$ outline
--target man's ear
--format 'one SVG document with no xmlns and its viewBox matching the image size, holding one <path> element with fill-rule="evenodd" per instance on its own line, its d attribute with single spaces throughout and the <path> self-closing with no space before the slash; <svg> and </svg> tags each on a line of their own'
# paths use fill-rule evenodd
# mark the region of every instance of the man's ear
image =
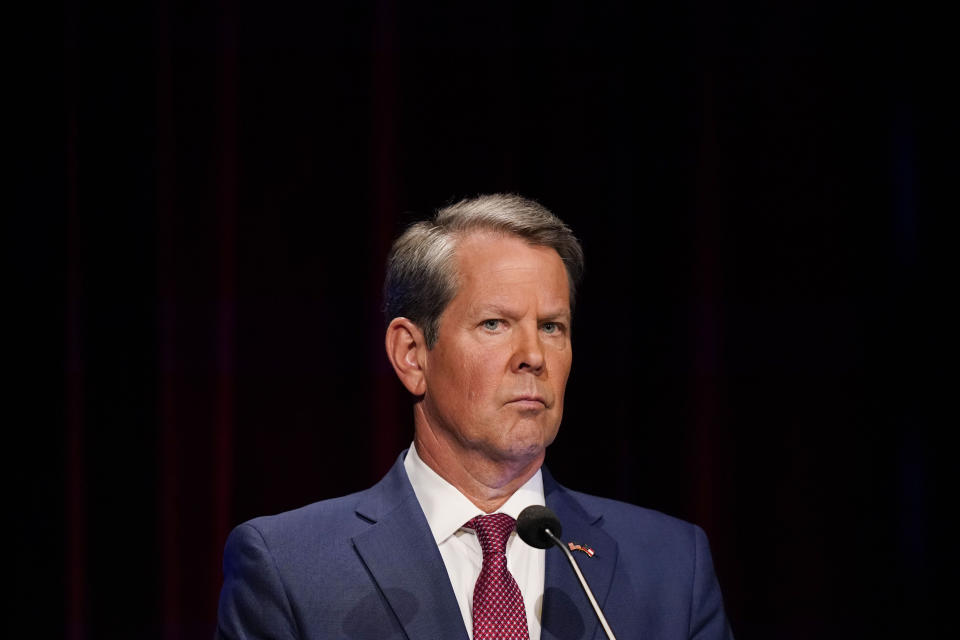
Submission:
<svg viewBox="0 0 960 640">
<path fill-rule="evenodd" d="M 397 317 L 392 320 L 386 329 L 385 344 L 387 355 L 399 379 L 411 394 L 415 396 L 422 396 L 426 391 L 426 384 L 423 367 L 427 348 L 424 334 L 416 324 L 404 317 Z"/>
</svg>

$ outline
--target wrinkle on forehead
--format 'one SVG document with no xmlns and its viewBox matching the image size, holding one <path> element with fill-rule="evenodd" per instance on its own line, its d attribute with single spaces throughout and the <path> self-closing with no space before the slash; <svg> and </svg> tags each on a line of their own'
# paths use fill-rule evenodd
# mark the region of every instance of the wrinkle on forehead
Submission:
<svg viewBox="0 0 960 640">
<path fill-rule="evenodd" d="M 569 316 L 569 284 L 565 266 L 555 250 L 541 245 L 532 245 L 515 236 L 500 234 L 478 234 L 466 239 L 457 254 L 458 272 L 461 280 L 458 295 L 467 290 L 471 290 L 470 301 L 459 300 L 460 304 L 467 302 L 469 310 L 473 311 L 478 308 L 496 308 L 515 314 L 535 301 L 537 312 L 547 316 Z M 502 242 L 522 244 L 527 251 L 513 253 L 505 251 Z M 536 292 L 532 301 L 528 294 L 531 288 Z M 497 244 L 487 247 L 482 246 L 492 242 Z M 531 260 L 531 250 L 537 258 Z"/>
<path fill-rule="evenodd" d="M 459 273 L 462 277 L 471 277 L 475 275 L 472 271 L 468 273 L 463 266 L 474 266 L 487 267 L 488 273 L 504 273 L 515 272 L 519 274 L 527 273 L 531 274 L 547 271 L 549 262 L 555 261 L 560 267 L 565 280 L 567 276 L 566 268 L 559 254 L 552 247 L 529 243 L 523 238 L 510 234 L 487 232 L 476 232 L 458 241 L 454 251 Z M 476 253 L 468 250 L 478 245 L 489 245 L 493 242 L 503 242 L 510 244 L 522 245 L 545 258 L 545 260 L 535 263 L 518 264 L 510 261 L 513 255 L 499 256 L 496 263 L 491 264 L 490 253 L 484 255 L 482 259 Z"/>
</svg>

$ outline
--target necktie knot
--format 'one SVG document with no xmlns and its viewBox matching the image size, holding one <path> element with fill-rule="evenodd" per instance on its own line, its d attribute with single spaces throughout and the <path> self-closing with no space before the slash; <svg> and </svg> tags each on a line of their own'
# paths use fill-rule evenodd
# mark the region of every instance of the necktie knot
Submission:
<svg viewBox="0 0 960 640">
<path fill-rule="evenodd" d="M 491 555 L 504 555 L 507 541 L 511 532 L 515 529 L 515 519 L 508 515 L 503 513 L 497 513 L 489 515 L 477 516 L 464 525 L 475 530 L 479 540 L 484 559 Z"/>
</svg>

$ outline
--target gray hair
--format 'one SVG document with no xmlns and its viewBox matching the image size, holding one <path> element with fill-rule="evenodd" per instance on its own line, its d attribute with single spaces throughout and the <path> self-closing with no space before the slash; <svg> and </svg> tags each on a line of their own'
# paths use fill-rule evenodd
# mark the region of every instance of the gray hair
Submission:
<svg viewBox="0 0 960 640">
<path fill-rule="evenodd" d="M 388 321 L 396 317 L 406 317 L 424 331 L 427 347 L 432 348 L 437 342 L 440 316 L 456 294 L 459 283 L 454 261 L 457 240 L 472 232 L 490 231 L 508 234 L 522 238 L 532 245 L 550 247 L 557 251 L 567 271 L 571 312 L 574 306 L 575 292 L 584 270 L 584 257 L 581 245 L 568 226 L 539 203 L 514 194 L 490 194 L 464 200 L 438 210 L 433 219 L 414 223 L 395 241 L 389 254 L 384 288 L 385 312 Z"/>
</svg>

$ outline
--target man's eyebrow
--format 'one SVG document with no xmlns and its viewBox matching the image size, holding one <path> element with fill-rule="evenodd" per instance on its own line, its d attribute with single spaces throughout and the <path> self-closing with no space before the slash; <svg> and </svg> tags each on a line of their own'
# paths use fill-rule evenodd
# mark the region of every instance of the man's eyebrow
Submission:
<svg viewBox="0 0 960 640">
<path fill-rule="evenodd" d="M 513 312 L 506 307 L 495 303 L 484 303 L 477 305 L 473 310 L 474 315 L 491 316 L 513 317 L 518 314 Z"/>
<path fill-rule="evenodd" d="M 506 306 L 496 303 L 487 302 L 476 305 L 471 311 L 474 315 L 493 316 L 501 316 L 511 318 L 520 314 Z M 563 320 L 569 320 L 571 314 L 569 310 L 565 309 L 560 309 L 540 315 L 538 319 L 542 321 Z"/>
</svg>

